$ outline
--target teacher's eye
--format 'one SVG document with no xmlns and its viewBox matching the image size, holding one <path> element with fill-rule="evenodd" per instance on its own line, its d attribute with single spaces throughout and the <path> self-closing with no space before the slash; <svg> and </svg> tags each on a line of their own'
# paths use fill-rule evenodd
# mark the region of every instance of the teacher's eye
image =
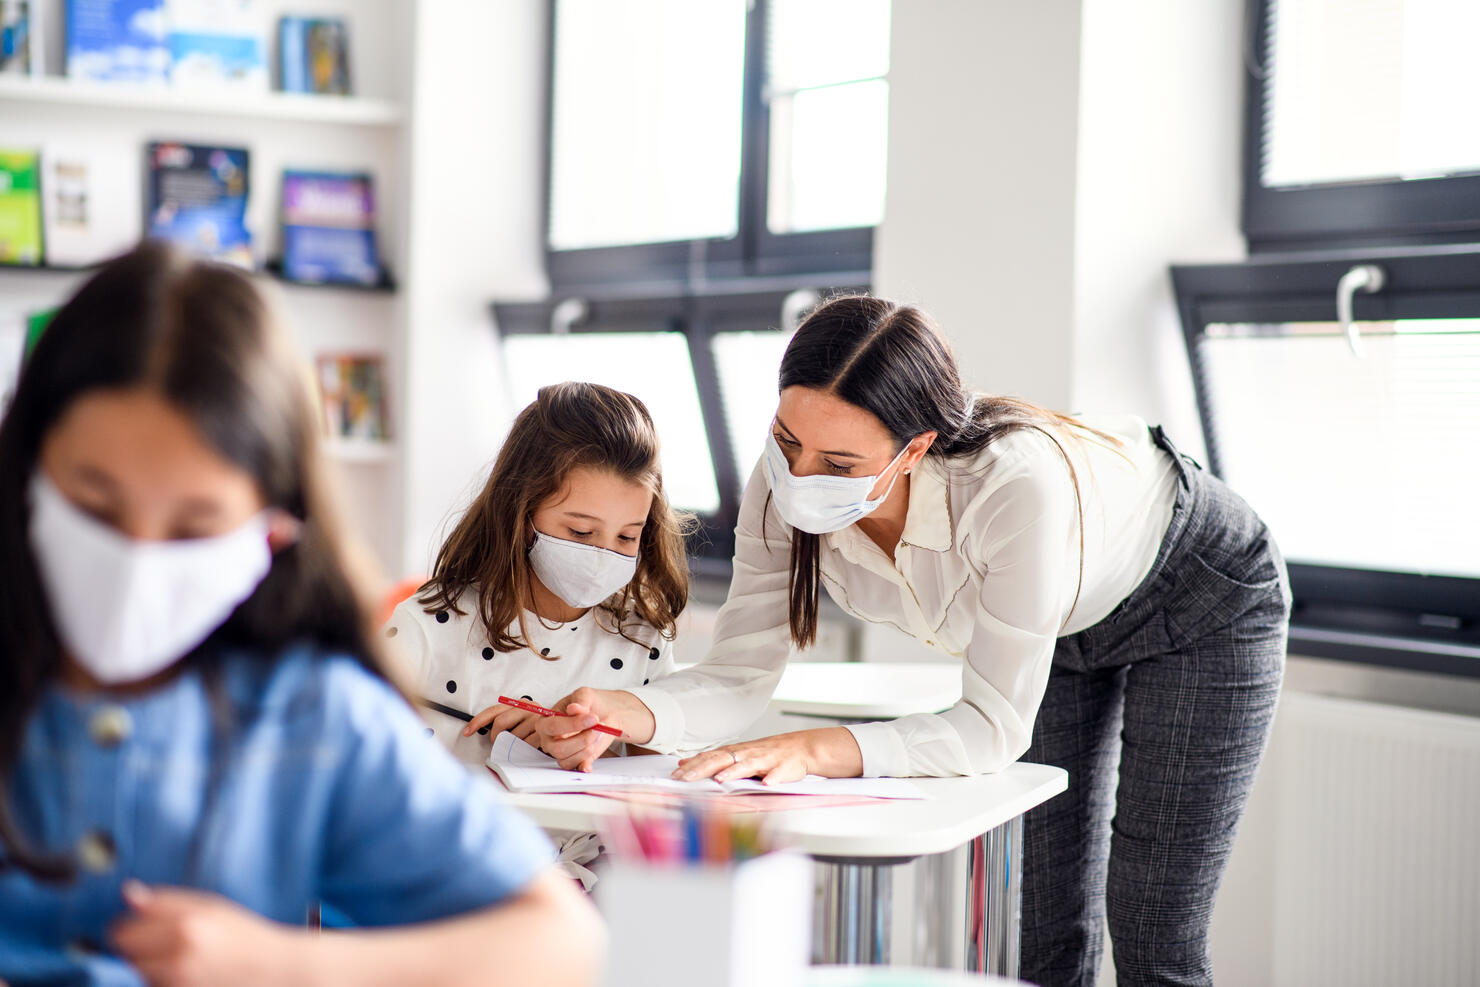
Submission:
<svg viewBox="0 0 1480 987">
<path fill-rule="evenodd" d="M 823 462 L 826 467 L 837 474 L 846 475 L 852 472 L 853 467 L 850 465 L 843 465 L 824 459 Z"/>
<path fill-rule="evenodd" d="M 774 437 L 779 444 L 786 447 L 796 447 L 800 444 L 792 439 L 787 437 L 778 431 L 773 433 Z"/>
</svg>

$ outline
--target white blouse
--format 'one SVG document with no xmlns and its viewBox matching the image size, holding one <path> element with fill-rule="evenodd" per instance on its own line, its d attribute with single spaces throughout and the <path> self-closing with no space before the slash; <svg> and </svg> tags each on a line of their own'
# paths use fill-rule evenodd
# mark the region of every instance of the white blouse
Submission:
<svg viewBox="0 0 1480 987">
<path fill-rule="evenodd" d="M 998 771 L 1026 752 L 1058 638 L 1102 621 L 1150 572 L 1171 519 L 1179 476 L 1170 455 L 1154 444 L 1145 422 L 1132 416 L 1080 420 L 1122 441 L 1117 449 L 1091 437 L 1064 443 L 1077 473 L 1084 520 L 1082 586 L 1079 512 L 1069 472 L 1055 442 L 1036 430 L 1011 433 L 974 455 L 946 462 L 927 456 L 911 474 L 906 524 L 892 561 L 855 525 L 821 538 L 822 584 L 840 607 L 857 618 L 894 627 L 963 662 L 962 701 L 947 711 L 849 727 L 862 752 L 864 776 L 954 775 Z M 736 534 L 734 569 L 728 599 L 717 617 L 714 646 L 699 665 L 632 690 L 655 714 L 656 732 L 648 747 L 663 751 L 704 747 L 737 736 L 764 711 L 791 650 L 788 617 L 790 529 L 767 504 L 769 490 L 763 469 L 756 467 L 744 493 Z"/>
<path fill-rule="evenodd" d="M 397 606 L 384 629 L 389 647 L 398 654 L 424 698 L 474 715 L 495 704 L 501 694 L 549 707 L 581 686 L 618 690 L 637 688 L 673 670 L 673 645 L 651 626 L 634 620 L 625 628 L 630 640 L 614 632 L 610 615 L 595 607 L 576 620 L 551 626 L 529 611 L 524 614 L 531 647 L 511 652 L 495 652 L 477 612 L 477 593 L 470 589 L 458 600 L 462 615 L 450 610 L 428 614 L 414 595 Z M 461 736 L 465 721 L 422 707 L 423 720 L 462 762 L 484 764 L 491 748 L 491 735 Z"/>
</svg>

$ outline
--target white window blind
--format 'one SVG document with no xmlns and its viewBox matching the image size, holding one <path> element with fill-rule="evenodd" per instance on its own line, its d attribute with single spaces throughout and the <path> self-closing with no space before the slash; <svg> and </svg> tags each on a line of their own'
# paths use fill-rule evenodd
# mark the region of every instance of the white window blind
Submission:
<svg viewBox="0 0 1480 987">
<path fill-rule="evenodd" d="M 652 417 L 661 442 L 663 479 L 670 502 L 678 507 L 709 514 L 719 508 L 719 497 L 687 341 L 683 335 L 671 332 L 587 333 L 567 335 L 513 335 L 503 339 L 509 398 L 516 412 L 532 402 L 541 386 L 571 380 L 601 384 L 629 393 L 643 401 Z"/>
<path fill-rule="evenodd" d="M 887 132 L 890 0 L 773 0 L 768 9 L 766 96 L 770 111 L 767 224 L 773 234 L 877 226 L 883 215 Z"/>
<path fill-rule="evenodd" d="M 1225 478 L 1266 520 L 1289 560 L 1338 566 L 1469 577 L 1480 576 L 1480 369 L 1480 318 L 1362 323 L 1364 357 L 1354 358 L 1336 324 L 1212 324 L 1200 345 Z"/>
<path fill-rule="evenodd" d="M 742 0 L 561 0 L 556 4 L 551 132 L 549 247 L 567 249 L 733 237 L 737 232 L 746 2 Z"/>
<path fill-rule="evenodd" d="M 1274 0 L 1270 7 L 1270 51 L 1266 61 L 1266 129 L 1263 135 L 1262 182 L 1266 187 L 1289 187 L 1376 180 L 1415 179 L 1480 172 L 1480 63 L 1475 56 L 1475 39 L 1480 36 L 1480 4 L 1469 0 Z"/>
</svg>

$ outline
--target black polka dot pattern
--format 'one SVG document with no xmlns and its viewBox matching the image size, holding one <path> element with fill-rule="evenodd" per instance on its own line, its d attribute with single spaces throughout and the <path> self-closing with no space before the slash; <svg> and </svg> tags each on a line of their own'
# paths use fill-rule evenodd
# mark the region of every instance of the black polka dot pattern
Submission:
<svg viewBox="0 0 1480 987">
<path fill-rule="evenodd" d="M 519 698 L 525 701 L 530 702 L 534 702 L 533 697 L 528 695 L 524 695 Z"/>
<path fill-rule="evenodd" d="M 610 666 L 614 669 L 620 670 L 624 664 L 621 658 L 614 658 L 610 660 Z"/>
<path fill-rule="evenodd" d="M 385 636 L 388 638 L 393 638 L 397 636 L 398 632 L 398 628 L 395 626 L 391 626 L 385 630 Z"/>
<path fill-rule="evenodd" d="M 649 684 L 649 680 L 648 679 L 644 679 L 642 684 L 645 686 Z"/>
<path fill-rule="evenodd" d="M 481 735 L 487 735 L 491 729 L 487 726 L 479 728 L 478 733 Z"/>
<path fill-rule="evenodd" d="M 650 660 L 657 660 L 660 656 L 660 651 L 656 646 L 650 649 L 648 656 Z"/>
<path fill-rule="evenodd" d="M 443 610 L 445 611 L 439 611 L 436 615 L 436 619 L 438 623 L 447 623 L 450 618 L 450 612 Z"/>
<path fill-rule="evenodd" d="M 485 647 L 482 651 L 481 655 L 485 661 L 490 660 L 494 657 L 495 653 L 493 648 L 489 647 Z"/>
<path fill-rule="evenodd" d="M 550 647 L 546 647 L 541 649 L 541 656 L 548 656 L 550 653 Z"/>
<path fill-rule="evenodd" d="M 455 693 L 457 689 L 457 683 L 453 680 L 449 680 L 446 684 L 447 693 Z"/>
</svg>

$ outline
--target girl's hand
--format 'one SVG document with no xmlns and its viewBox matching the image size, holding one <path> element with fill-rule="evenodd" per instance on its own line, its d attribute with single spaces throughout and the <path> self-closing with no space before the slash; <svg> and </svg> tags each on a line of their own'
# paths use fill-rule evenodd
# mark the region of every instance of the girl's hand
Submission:
<svg viewBox="0 0 1480 987">
<path fill-rule="evenodd" d="M 541 718 L 540 714 L 500 704 L 495 704 L 478 713 L 462 730 L 463 737 L 471 736 L 484 726 L 489 726 L 491 734 L 507 730 L 519 739 L 534 743 L 538 741 L 529 739 L 535 735 L 536 722 Z"/>
<path fill-rule="evenodd" d="M 541 748 L 567 770 L 589 771 L 597 758 L 603 754 L 617 738 L 603 732 L 589 729 L 599 723 L 623 730 L 622 738 L 630 743 L 643 744 L 651 740 L 656 727 L 652 712 L 635 696 L 628 692 L 580 688 L 552 707 L 566 715 L 541 718 L 535 727 Z"/>
<path fill-rule="evenodd" d="M 672 777 L 689 782 L 712 777 L 721 782 L 757 776 L 768 785 L 796 781 L 809 774 L 827 777 L 858 777 L 862 772 L 862 755 L 852 734 L 844 728 L 835 727 L 788 733 L 730 745 L 682 759 Z"/>
<path fill-rule="evenodd" d="M 220 896 L 190 889 L 161 886 L 150 887 L 136 881 L 127 881 L 122 891 L 131 912 L 112 926 L 111 939 L 122 956 L 137 969 L 146 982 L 157 987 L 205 985 L 286 983 L 296 979 L 295 957 L 301 937 Z"/>
</svg>

